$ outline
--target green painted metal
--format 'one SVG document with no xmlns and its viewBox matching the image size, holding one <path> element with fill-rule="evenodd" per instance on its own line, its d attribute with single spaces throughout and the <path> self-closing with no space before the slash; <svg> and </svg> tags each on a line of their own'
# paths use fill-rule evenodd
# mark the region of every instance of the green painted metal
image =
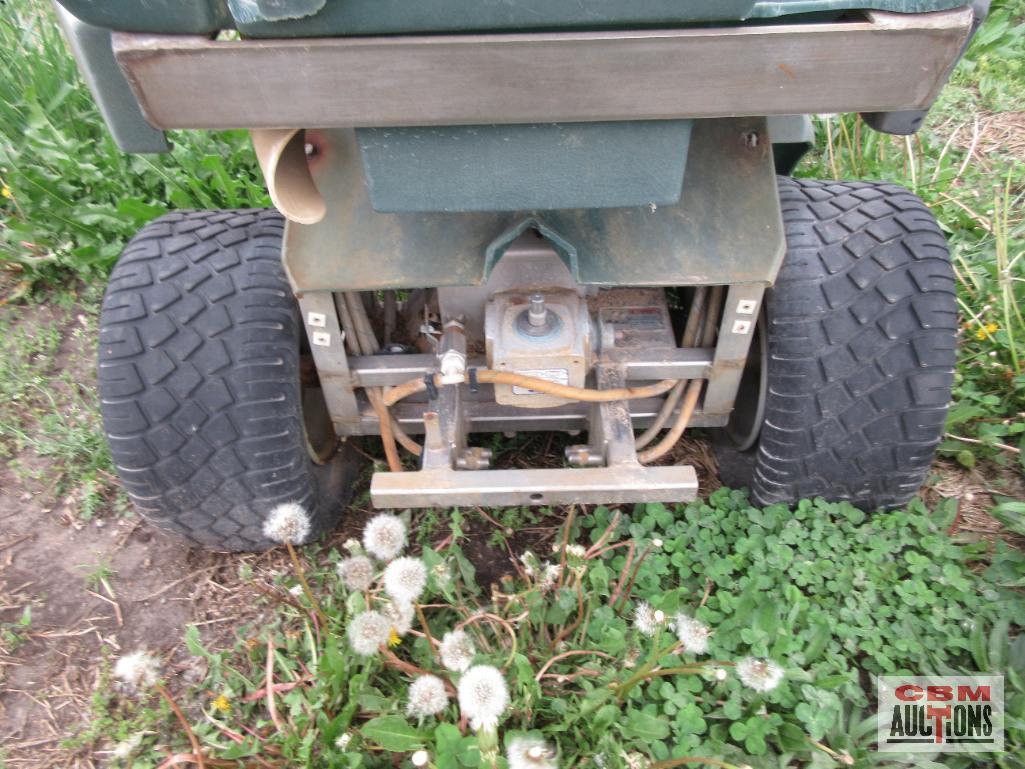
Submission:
<svg viewBox="0 0 1025 769">
<path fill-rule="evenodd" d="M 137 101 L 116 61 L 112 50 L 110 30 L 85 23 L 58 5 L 56 12 L 69 46 L 81 69 L 84 78 L 117 145 L 125 152 L 138 153 L 161 153 L 169 151 L 170 147 L 163 132 L 149 125 L 143 116 Z"/>
<path fill-rule="evenodd" d="M 771 148 L 764 117 L 695 120 L 680 202 L 675 205 L 541 211 L 467 213 L 375 213 L 364 179 L 354 132 L 349 128 L 307 132 L 307 140 L 319 149 L 311 161 L 311 174 L 327 205 L 327 216 L 315 225 L 287 225 L 284 264 L 296 291 L 347 290 L 479 285 L 516 234 L 531 226 L 552 242 L 580 284 L 650 286 L 735 283 L 772 283 L 785 249 Z"/>
<path fill-rule="evenodd" d="M 232 27 L 234 23 L 224 0 L 54 0 L 80 19 L 92 25 L 114 30 L 174 34 L 205 34 Z"/>
<path fill-rule="evenodd" d="M 641 206 L 646 204 L 669 205 L 679 201 L 692 122 L 688 120 L 357 129 L 356 134 L 374 209 L 381 212 L 439 211 L 454 212 Z"/>
<path fill-rule="evenodd" d="M 557 29 L 587 29 L 668 26 L 715 21 L 733 21 L 855 9 L 872 9 L 902 12 L 920 12 L 947 9 L 967 4 L 965 0 L 612 0 L 517 0 L 262 0 L 58 0 L 76 16 L 93 25 L 127 31 L 160 33 L 201 34 L 235 26 L 245 34 L 257 37 L 293 37 L 441 32 L 506 31 Z"/>
</svg>

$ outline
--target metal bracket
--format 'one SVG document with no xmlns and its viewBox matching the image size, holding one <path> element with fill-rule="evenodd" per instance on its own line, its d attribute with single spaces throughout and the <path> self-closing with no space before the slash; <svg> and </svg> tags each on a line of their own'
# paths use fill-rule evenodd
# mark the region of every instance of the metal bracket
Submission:
<svg viewBox="0 0 1025 769">
<path fill-rule="evenodd" d="M 344 333 L 341 329 L 332 292 L 312 292 L 299 295 L 298 300 L 311 351 L 321 384 L 324 398 L 338 435 L 348 434 L 361 422 L 361 413 L 354 389 L 344 345 Z"/>
<path fill-rule="evenodd" d="M 696 473 L 692 466 L 644 467 L 637 462 L 629 408 L 624 401 L 596 404 L 592 410 L 590 431 L 592 447 L 596 443 L 605 457 L 605 467 L 465 471 L 452 469 L 453 458 L 465 447 L 458 440 L 465 435 L 459 403 L 460 386 L 443 387 L 438 401 L 447 396 L 449 400 L 424 416 L 427 435 L 423 457 L 423 470 L 411 473 L 375 472 L 371 484 L 371 500 L 376 507 L 441 507 L 487 505 L 559 505 L 576 503 L 679 502 L 695 499 L 698 489 Z M 619 387 L 625 380 L 625 372 L 619 367 L 599 366 L 597 376 L 601 388 Z"/>
</svg>

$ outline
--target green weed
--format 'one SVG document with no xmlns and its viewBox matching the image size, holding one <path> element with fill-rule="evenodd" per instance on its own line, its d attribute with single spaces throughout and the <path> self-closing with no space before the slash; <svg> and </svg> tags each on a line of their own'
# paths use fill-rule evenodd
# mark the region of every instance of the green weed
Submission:
<svg viewBox="0 0 1025 769">
<path fill-rule="evenodd" d="M 419 750 L 433 767 L 503 767 L 514 739 L 541 742 L 561 767 L 668 767 L 697 762 L 713 766 L 878 766 L 869 721 L 876 675 L 911 671 L 1008 670 L 1021 655 L 1021 643 L 1008 641 L 1011 623 L 1025 623 L 1025 600 L 971 567 L 982 549 L 955 545 L 942 533 L 953 508 L 930 514 L 921 506 L 871 517 L 845 504 L 804 503 L 795 510 L 750 507 L 741 493 L 719 490 L 706 501 L 677 508 L 639 504 L 628 517 L 601 507 L 568 523 L 552 553 L 522 555 L 521 576 L 506 578 L 489 593 L 481 589 L 457 543 L 419 555 L 427 586 L 405 613 L 397 608 L 407 584 L 391 588 L 379 562 L 361 580 L 336 568 L 344 554 L 307 549 L 304 572 L 328 621 L 320 627 L 293 574 L 280 575 L 275 620 L 241 630 L 233 650 L 210 650 L 195 627 L 186 632 L 186 646 L 205 673 L 187 698 L 195 704 L 191 729 L 209 758 L 296 766 L 405 767 Z M 475 710 L 453 696 L 470 664 L 494 666 L 508 687 L 509 699 L 493 726 L 472 724 Z M 425 673 L 451 683 L 451 693 L 410 706 L 409 686 Z M 474 649 L 461 663 L 445 649 L 445 634 L 458 628 L 467 633 Z M 358 627 L 367 611 L 385 612 L 385 625 L 366 638 Z M 159 760 L 148 737 L 131 765 L 150 768 Z M 764 678 L 752 677 L 746 658 L 771 660 Z M 1019 722 L 1008 719 L 1010 745 L 1025 737 Z M 363 546 L 350 541 L 346 558 L 363 556 Z M 996 759 L 997 766 L 1015 766 L 1012 753 Z M 908 762 L 900 756 L 886 756 L 892 766 Z"/>
<path fill-rule="evenodd" d="M 15 294 L 23 295 L 38 285 L 59 283 L 71 275 L 89 281 L 103 280 L 126 242 L 142 225 L 171 208 L 229 208 L 270 204 L 245 132 L 176 132 L 170 136 L 175 148 L 166 156 L 126 155 L 114 145 L 65 45 L 50 6 L 37 0 L 18 0 L 5 4 L 0 21 L 0 64 L 5 74 L 0 80 L 0 180 L 3 196 L 0 206 L 0 254 L 16 285 Z"/>
</svg>

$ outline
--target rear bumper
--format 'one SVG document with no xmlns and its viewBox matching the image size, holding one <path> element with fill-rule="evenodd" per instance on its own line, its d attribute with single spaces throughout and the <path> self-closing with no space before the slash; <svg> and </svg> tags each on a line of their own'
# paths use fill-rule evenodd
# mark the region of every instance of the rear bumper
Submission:
<svg viewBox="0 0 1025 769">
<path fill-rule="evenodd" d="M 149 123 L 158 128 L 252 128 L 435 125 L 608 121 L 841 112 L 885 112 L 927 109 L 935 99 L 971 32 L 974 12 L 968 7 L 922 14 L 867 13 L 851 21 L 628 31 L 214 41 L 204 37 L 113 33 L 115 56 Z"/>
</svg>

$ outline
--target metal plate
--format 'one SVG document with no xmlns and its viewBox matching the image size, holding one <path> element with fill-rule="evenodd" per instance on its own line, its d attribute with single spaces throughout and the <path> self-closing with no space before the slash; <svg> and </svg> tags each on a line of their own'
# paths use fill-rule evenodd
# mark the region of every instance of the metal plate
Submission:
<svg viewBox="0 0 1025 769">
<path fill-rule="evenodd" d="M 579 284 L 653 286 L 747 282 L 772 283 L 786 248 L 770 145 L 764 117 L 695 121 L 680 204 L 594 210 L 589 209 L 515 213 L 379 213 L 372 210 L 352 130 L 308 131 L 306 138 L 317 150 L 309 165 L 314 180 L 326 203 L 327 215 L 315 225 L 287 223 L 283 263 L 296 291 L 439 287 L 481 284 L 506 247 L 526 228 L 536 228 L 551 241 Z"/>
<path fill-rule="evenodd" d="M 264 128 L 566 122 L 925 109 L 931 104 L 958 57 L 973 21 L 968 7 L 925 14 L 868 13 L 862 20 L 595 32 L 556 32 L 486 35 L 479 34 L 285 40 L 212 41 L 206 38 L 115 33 L 114 50 L 148 120 L 159 128 Z"/>
<path fill-rule="evenodd" d="M 597 468 L 459 471 L 444 469 L 397 473 L 374 473 L 371 484 L 371 500 L 375 507 L 390 508 L 473 506 L 527 506 L 579 504 L 607 504 L 641 502 L 684 502 L 693 500 L 697 496 L 698 484 L 694 468 L 690 466 L 662 466 L 618 465 Z"/>
</svg>

